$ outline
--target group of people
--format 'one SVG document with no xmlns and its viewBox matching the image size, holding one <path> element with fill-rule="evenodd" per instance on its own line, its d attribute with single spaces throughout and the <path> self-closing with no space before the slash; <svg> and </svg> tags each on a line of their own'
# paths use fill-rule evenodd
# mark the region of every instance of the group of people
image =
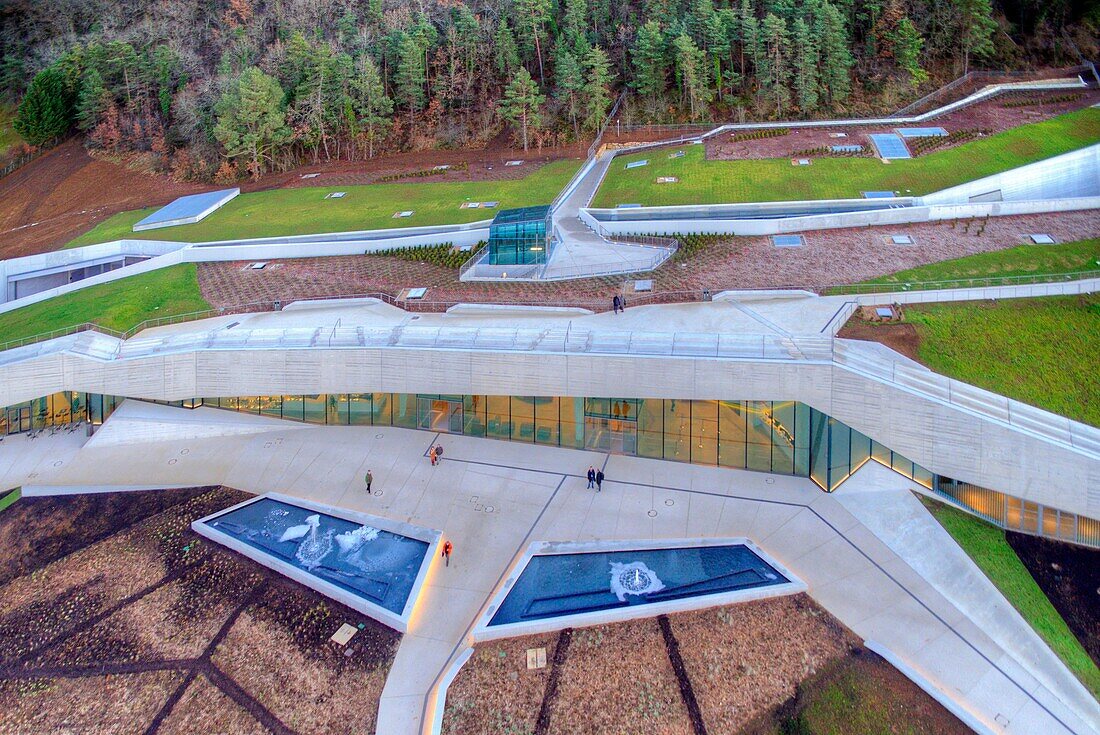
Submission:
<svg viewBox="0 0 1100 735">
<path fill-rule="evenodd" d="M 429 449 L 428 455 L 432 465 L 435 466 L 442 460 L 443 454 L 443 447 L 440 445 L 432 445 Z"/>
<path fill-rule="evenodd" d="M 605 476 L 602 469 L 597 470 L 594 466 L 590 466 L 587 472 L 588 489 L 592 489 L 594 486 L 598 493 L 602 488 L 602 483 Z"/>
<path fill-rule="evenodd" d="M 617 313 L 625 311 L 626 305 L 626 300 L 624 296 L 616 294 L 613 298 L 613 310 L 617 315 Z"/>
</svg>

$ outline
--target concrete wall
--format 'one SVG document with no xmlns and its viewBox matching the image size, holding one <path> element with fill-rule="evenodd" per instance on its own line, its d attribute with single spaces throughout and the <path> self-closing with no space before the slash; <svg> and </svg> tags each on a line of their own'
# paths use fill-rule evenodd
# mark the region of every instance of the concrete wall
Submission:
<svg viewBox="0 0 1100 735">
<path fill-rule="evenodd" d="M 100 335 L 80 335 L 59 341 L 60 348 L 36 345 L 21 354 L 38 356 L 7 362 L 0 374 L 0 405 L 8 405 L 65 389 L 165 400 L 210 396 L 382 391 L 467 394 L 655 397 L 689 399 L 799 400 L 829 414 L 934 472 L 1078 514 L 1100 518 L 1100 446 L 1073 446 L 1073 421 L 1032 409 L 1046 424 L 1033 429 L 1012 414 L 1013 403 L 1001 398 L 1003 411 L 999 416 L 980 403 L 990 394 L 925 371 L 912 371 L 901 383 L 873 373 L 859 354 L 842 355 L 839 361 L 730 360 L 709 358 L 391 348 L 330 349 L 326 348 L 193 350 L 133 359 L 100 359 L 86 354 L 110 358 L 111 339 Z M 1091 436 L 1087 427 L 1079 428 L 1085 441 Z M 67 346 L 87 354 L 55 350 Z"/>
</svg>

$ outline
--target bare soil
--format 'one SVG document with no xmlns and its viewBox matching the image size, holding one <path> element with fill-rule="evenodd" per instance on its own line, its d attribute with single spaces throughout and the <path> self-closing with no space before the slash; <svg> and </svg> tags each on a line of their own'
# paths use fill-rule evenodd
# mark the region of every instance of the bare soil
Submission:
<svg viewBox="0 0 1100 735">
<path fill-rule="evenodd" d="M 913 733 L 962 733 L 966 730 L 945 710 L 885 662 L 860 648 L 854 636 L 804 594 L 668 616 L 481 643 L 448 690 L 442 730 L 448 735 L 472 735 L 507 732 L 540 735 L 548 733 L 708 733 L 712 735 L 741 732 L 793 732 L 778 727 L 804 706 L 809 696 L 844 677 L 857 677 L 862 686 L 876 690 L 876 706 L 892 715 L 886 726 L 912 718 Z M 546 646 L 549 666 L 539 671 L 526 669 L 526 649 Z M 856 732 L 857 714 L 849 721 L 837 720 L 831 732 Z M 669 636 L 662 636 L 662 625 L 668 625 Z M 683 668 L 672 665 L 678 655 Z"/>
<path fill-rule="evenodd" d="M 0 258 L 5 259 L 58 249 L 102 220 L 121 211 L 167 204 L 177 197 L 224 187 L 208 184 L 175 181 L 168 176 L 142 170 L 142 159 L 135 157 L 119 160 L 89 155 L 79 140 L 71 139 L 0 180 Z M 381 156 L 367 161 L 331 161 L 303 166 L 294 170 L 269 174 L 259 180 L 238 182 L 243 192 L 289 187 L 370 184 L 387 175 L 428 170 L 439 164 L 455 166 L 443 174 L 400 181 L 474 181 L 522 178 L 547 161 L 583 157 L 588 144 L 524 152 L 499 143 L 482 150 L 439 151 L 418 151 Z M 524 165 L 511 167 L 503 165 L 510 160 L 524 160 Z M 315 173 L 320 175 L 307 179 L 302 176 Z M 464 169 L 457 168 L 462 162 L 469 165 Z"/>
<path fill-rule="evenodd" d="M 25 575 L 75 551 L 118 532 L 122 525 L 136 523 L 205 493 L 209 488 L 179 489 L 50 497 L 23 497 L 0 515 L 0 584 L 5 584 L 16 577 Z"/>
<path fill-rule="evenodd" d="M 195 535 L 189 528 L 193 520 L 250 497 L 229 488 L 205 488 L 188 491 L 151 491 L 122 498 L 96 495 L 20 501 L 0 517 L 0 530 L 33 517 L 34 522 L 21 527 L 27 546 L 12 549 L 17 559 L 41 542 L 54 558 L 0 585 L 0 732 L 273 732 L 278 734 L 342 732 L 350 721 L 372 730 L 381 689 L 400 638 L 396 632 Z M 74 528 L 68 546 L 58 551 L 56 530 L 70 527 L 68 517 L 93 511 L 110 511 L 86 529 Z M 344 622 L 362 627 L 347 649 L 334 646 L 328 638 Z"/>
<path fill-rule="evenodd" d="M 1020 558 L 1040 587 L 1095 662 L 1100 666 L 1100 550 L 1096 550 L 1010 531 L 1006 531 L 1007 541 Z"/>
<path fill-rule="evenodd" d="M 71 139 L 0 180 L 0 258 L 4 259 L 55 250 L 104 219 L 120 211 L 165 204 L 177 197 L 216 188 L 197 184 L 176 182 L 165 176 L 153 175 L 89 156 L 79 141 Z"/>
<path fill-rule="evenodd" d="M 632 296 L 631 305 L 700 299 L 702 289 L 799 287 L 816 288 L 858 282 L 920 265 L 1025 244 L 1028 233 L 1049 233 L 1062 243 L 1100 236 L 1100 220 L 1093 211 L 1063 213 L 1055 218 L 1039 215 L 990 218 L 979 236 L 977 223 L 945 222 L 804 232 L 805 246 L 796 248 L 776 248 L 768 237 L 730 237 L 719 239 L 692 255 L 674 258 L 657 270 L 641 277 L 653 279 L 653 294 Z M 198 265 L 198 278 L 203 297 L 215 307 L 299 299 L 384 293 L 395 296 L 407 287 L 422 286 L 429 289 L 424 302 L 408 305 L 425 311 L 464 301 L 580 306 L 601 311 L 611 309 L 611 300 L 632 277 L 628 275 L 568 281 L 528 283 L 484 283 L 459 281 L 456 269 L 389 256 L 347 256 L 281 260 L 260 271 L 249 269 L 246 262 L 203 263 Z M 912 237 L 913 245 L 893 245 L 889 236 L 904 233 Z"/>
<path fill-rule="evenodd" d="M 918 354 L 920 342 L 920 337 L 914 324 L 909 323 L 876 323 L 865 320 L 857 316 L 853 316 L 841 329 L 837 336 L 842 338 L 878 342 L 913 360 L 918 361 Z"/>
<path fill-rule="evenodd" d="M 985 129 L 995 133 L 1023 125 L 1037 122 L 1093 105 L 1100 101 L 1100 90 L 1082 89 L 1077 99 L 1070 101 L 1055 101 L 1067 92 L 1023 93 L 1000 96 L 933 119 L 918 126 L 944 127 L 948 132 L 959 130 Z M 714 160 L 752 159 L 789 157 L 800 151 L 832 145 L 863 145 L 866 153 L 875 154 L 868 135 L 878 133 L 893 133 L 897 127 L 915 127 L 908 124 L 890 124 L 881 126 L 854 126 L 847 128 L 827 128 L 793 129 L 787 135 L 737 142 L 732 140 L 735 134 L 725 134 L 708 139 L 706 143 L 707 158 Z M 1005 104 L 1026 99 L 1034 100 L 1040 104 L 1011 108 Z M 830 137 L 838 133 L 847 134 L 844 138 Z M 944 150 L 952 146 L 946 145 L 935 150 Z"/>
</svg>

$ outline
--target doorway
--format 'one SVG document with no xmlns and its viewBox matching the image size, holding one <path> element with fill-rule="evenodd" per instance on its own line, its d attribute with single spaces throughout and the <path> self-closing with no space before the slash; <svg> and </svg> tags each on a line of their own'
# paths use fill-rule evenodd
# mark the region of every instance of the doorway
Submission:
<svg viewBox="0 0 1100 735">
<path fill-rule="evenodd" d="M 419 397 L 418 402 L 418 428 L 443 433 L 461 434 L 463 430 L 463 404 L 461 400 L 454 400 Z"/>
<path fill-rule="evenodd" d="M 634 421 L 610 418 L 587 416 L 585 420 L 585 448 L 589 450 L 619 454 L 636 455 L 637 423 Z"/>
</svg>

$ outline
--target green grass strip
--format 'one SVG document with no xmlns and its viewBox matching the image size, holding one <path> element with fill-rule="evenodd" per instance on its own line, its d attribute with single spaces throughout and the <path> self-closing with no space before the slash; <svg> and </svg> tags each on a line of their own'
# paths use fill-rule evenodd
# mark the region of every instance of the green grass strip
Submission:
<svg viewBox="0 0 1100 735">
<path fill-rule="evenodd" d="M 205 242 L 218 240 L 466 223 L 490 219 L 501 209 L 551 203 L 579 167 L 577 160 L 563 160 L 545 164 L 524 178 L 513 180 L 462 182 L 425 182 L 337 186 L 315 186 L 277 189 L 240 195 L 199 223 L 136 233 L 132 232 L 132 225 L 157 209 L 149 208 L 116 214 L 65 245 L 71 247 L 123 239 L 158 239 L 188 242 Z M 496 209 L 461 209 L 461 203 L 498 201 Z M 342 199 L 325 199 L 325 195 L 337 191 L 347 192 Z M 413 210 L 412 217 L 395 219 L 395 212 Z"/>
<path fill-rule="evenodd" d="M 1071 274 L 1100 270 L 1100 237 L 1076 242 L 1053 245 L 1039 245 L 1027 244 L 1007 249 L 977 254 L 920 266 L 864 281 L 868 284 L 897 284 L 934 282 L 969 279 L 1032 276 L 1047 274 Z"/>
<path fill-rule="evenodd" d="M 594 207 L 614 207 L 622 203 L 639 203 L 646 206 L 856 198 L 862 197 L 862 191 L 887 190 L 906 195 L 922 195 L 1078 149 L 1100 141 L 1100 109 L 1089 108 L 1037 123 L 1021 126 L 946 150 L 886 164 L 874 158 L 814 158 L 811 167 L 792 166 L 789 158 L 717 161 L 705 160 L 704 145 L 686 145 L 683 158 L 669 158 L 674 149 L 661 149 L 615 158 L 593 202 Z M 646 159 L 650 164 L 627 171 L 626 163 Z M 672 176 L 680 179 L 677 183 L 656 184 L 656 178 Z"/>
<path fill-rule="evenodd" d="M 146 319 L 178 315 L 209 309 L 210 305 L 202 296 L 198 285 L 196 264 L 181 264 L 90 287 L 23 307 L 0 315 L 0 342 L 21 339 L 85 322 L 92 322 L 116 331 L 127 331 Z"/>
<path fill-rule="evenodd" d="M 21 496 L 21 488 L 16 488 L 0 498 L 0 512 L 5 510 L 17 501 Z"/>
<path fill-rule="evenodd" d="M 1002 530 L 987 522 L 944 503 L 931 500 L 922 496 L 922 502 L 981 570 L 1094 696 L 1100 697 L 1100 670 L 1093 661 L 1008 543 Z"/>
<path fill-rule="evenodd" d="M 906 307 L 903 319 L 915 326 L 919 337 L 918 356 L 921 362 L 937 372 L 1085 423 L 1100 427 L 1100 372 L 1096 368 L 1100 345 L 1100 294 L 1072 296 L 930 304 Z"/>
</svg>

